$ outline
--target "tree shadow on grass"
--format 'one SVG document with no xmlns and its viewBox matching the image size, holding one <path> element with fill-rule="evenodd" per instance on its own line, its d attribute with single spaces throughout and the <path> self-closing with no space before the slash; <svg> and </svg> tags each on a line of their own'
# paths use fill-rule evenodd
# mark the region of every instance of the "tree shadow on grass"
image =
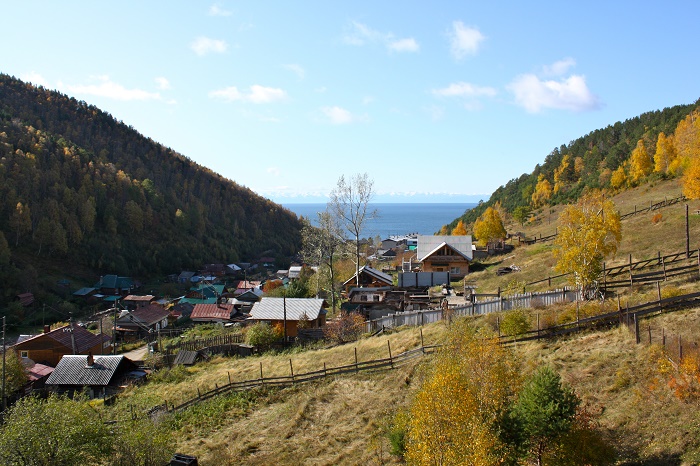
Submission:
<svg viewBox="0 0 700 466">
<path fill-rule="evenodd" d="M 645 459 L 637 461 L 626 461 L 620 464 L 620 466 L 680 466 L 684 464 L 679 454 L 662 453 Z"/>
</svg>

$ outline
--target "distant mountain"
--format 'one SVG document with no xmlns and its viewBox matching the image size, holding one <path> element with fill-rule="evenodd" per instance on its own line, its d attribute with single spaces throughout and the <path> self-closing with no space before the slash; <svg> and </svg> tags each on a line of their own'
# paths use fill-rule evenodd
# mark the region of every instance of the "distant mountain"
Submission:
<svg viewBox="0 0 700 466">
<path fill-rule="evenodd" d="M 473 223 L 488 207 L 498 204 L 509 214 L 537 209 L 545 204 L 551 205 L 575 202 L 585 189 L 623 189 L 627 186 L 634 186 L 638 181 L 629 178 L 631 154 L 638 146 L 645 151 L 646 162 L 654 166 L 654 157 L 660 133 L 669 136 L 673 134 L 679 124 L 700 107 L 700 100 L 693 104 L 681 105 L 645 113 L 633 118 L 599 129 L 568 143 L 555 148 L 544 159 L 544 163 L 536 165 L 531 173 L 522 175 L 501 186 L 485 201 L 443 227 L 443 232 L 450 232 L 461 219 L 466 224 Z M 544 204 L 533 202 L 532 194 L 537 190 L 539 182 L 549 186 L 549 193 Z M 662 178 L 675 175 L 669 172 L 656 172 L 648 176 Z M 688 155 L 678 154 L 679 160 Z M 616 179 L 613 175 L 616 171 L 620 176 Z M 623 184 L 618 185 L 621 176 Z"/>
<path fill-rule="evenodd" d="M 80 267 L 93 271 L 95 276 L 112 273 L 148 277 L 198 268 L 205 263 L 251 261 L 263 255 L 286 260 L 300 248 L 300 222 L 293 213 L 144 136 L 96 107 L 57 92 L 36 87 L 0 73 L 0 260 L 3 289 L 0 299 L 0 308 L 21 291 L 35 291 L 48 264 L 58 265 L 66 271 Z"/>
<path fill-rule="evenodd" d="M 443 193 L 424 193 L 416 192 L 414 193 L 378 193 L 372 199 L 372 203 L 444 203 L 467 204 L 477 203 L 489 197 L 487 194 L 476 194 L 472 195 Z M 328 196 L 320 195 L 310 195 L 282 196 L 273 197 L 273 200 L 283 205 L 304 204 L 326 204 L 329 200 Z"/>
</svg>

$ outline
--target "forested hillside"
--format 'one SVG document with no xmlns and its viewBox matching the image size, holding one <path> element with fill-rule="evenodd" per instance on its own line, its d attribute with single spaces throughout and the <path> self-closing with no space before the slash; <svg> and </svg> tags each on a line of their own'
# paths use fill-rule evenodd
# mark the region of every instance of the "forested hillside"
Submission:
<svg viewBox="0 0 700 466">
<path fill-rule="evenodd" d="M 676 106 L 646 113 L 592 132 L 554 150 L 529 174 L 524 174 L 500 187 L 492 194 L 488 201 L 469 211 L 463 216 L 444 226 L 441 233 L 448 234 L 455 228 L 460 220 L 465 224 L 472 224 L 488 207 L 497 205 L 521 223 L 527 220 L 531 212 L 544 206 L 568 203 L 576 200 L 585 189 L 606 189 L 617 191 L 636 186 L 654 176 L 661 178 L 679 176 L 695 155 L 682 146 L 690 139 L 697 138 L 698 128 L 697 119 L 690 116 L 700 107 L 699 101 L 693 104 Z M 684 134 L 674 138 L 679 127 Z"/>
<path fill-rule="evenodd" d="M 65 268 L 80 266 L 94 271 L 94 276 L 110 273 L 147 277 L 198 267 L 206 263 L 248 261 L 264 255 L 283 258 L 294 254 L 300 246 L 300 223 L 293 213 L 140 134 L 135 130 L 95 107 L 56 92 L 32 86 L 0 73 L 0 259 L 3 290 L 0 296 L 0 308 L 19 292 L 30 291 L 45 264 L 50 263 Z"/>
</svg>

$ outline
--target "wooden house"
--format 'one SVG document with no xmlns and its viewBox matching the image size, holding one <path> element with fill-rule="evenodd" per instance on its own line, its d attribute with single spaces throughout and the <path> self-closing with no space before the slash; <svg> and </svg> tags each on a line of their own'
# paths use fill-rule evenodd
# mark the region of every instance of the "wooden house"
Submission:
<svg viewBox="0 0 700 466">
<path fill-rule="evenodd" d="M 418 236 L 417 259 L 421 264 L 421 270 L 425 272 L 449 272 L 452 278 L 460 279 L 469 273 L 469 265 L 473 258 L 471 236 L 465 235 L 445 235 L 441 236 L 423 235 Z"/>
<path fill-rule="evenodd" d="M 299 322 L 304 320 L 304 325 L 310 328 L 322 328 L 325 324 L 326 309 L 327 305 L 326 300 L 314 298 L 287 298 L 263 297 L 260 301 L 255 303 L 251 309 L 250 316 L 247 320 L 251 322 L 265 322 L 271 325 L 283 325 L 286 320 L 286 331 L 288 338 L 297 337 Z"/>
<path fill-rule="evenodd" d="M 342 284 L 347 293 L 352 287 L 378 287 L 393 286 L 393 278 L 387 274 L 368 266 L 364 266 L 359 269 L 359 285 L 356 279 L 357 273 L 345 282 Z"/>
<path fill-rule="evenodd" d="M 72 394 L 76 392 L 86 391 L 90 398 L 105 397 L 117 393 L 125 384 L 142 379 L 146 374 L 138 368 L 134 362 L 122 355 L 114 355 L 96 356 L 89 355 L 67 355 L 63 357 L 45 382 L 45 386 L 51 390 L 60 393 Z"/>
<path fill-rule="evenodd" d="M 46 325 L 42 334 L 24 337 L 11 347 L 22 359 L 29 359 L 35 362 L 55 367 L 64 355 L 83 354 L 99 354 L 110 351 L 110 337 L 103 334 L 95 334 L 77 325 L 67 325 L 51 331 Z"/>
<path fill-rule="evenodd" d="M 156 332 L 168 326 L 168 317 L 171 312 L 156 304 L 151 304 L 137 309 L 124 315 L 117 320 L 117 327 L 123 330 L 126 330 L 137 335 L 141 335 Z"/>
<path fill-rule="evenodd" d="M 236 311 L 233 304 L 223 303 L 213 304 L 196 304 L 193 309 L 190 317 L 193 322 L 200 323 L 231 323 L 231 322 L 243 320 L 242 315 L 239 319 L 235 319 Z"/>
</svg>

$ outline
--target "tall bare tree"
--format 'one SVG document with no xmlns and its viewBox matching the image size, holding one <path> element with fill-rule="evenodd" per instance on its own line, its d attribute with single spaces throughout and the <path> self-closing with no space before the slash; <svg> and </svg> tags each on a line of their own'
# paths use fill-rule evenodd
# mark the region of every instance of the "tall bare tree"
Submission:
<svg viewBox="0 0 700 466">
<path fill-rule="evenodd" d="M 336 310 L 335 260 L 344 254 L 345 250 L 346 241 L 342 227 L 338 222 L 337 218 L 331 214 L 328 208 L 323 212 L 318 212 L 318 227 L 313 226 L 307 222 L 302 229 L 302 256 L 305 261 L 310 263 L 327 269 L 329 278 L 328 288 L 330 292 L 332 309 Z M 317 275 L 321 275 L 321 269 Z"/>
<path fill-rule="evenodd" d="M 367 173 L 353 175 L 348 181 L 343 174 L 339 179 L 336 186 L 330 194 L 329 210 L 353 239 L 355 248 L 356 282 L 359 286 L 360 252 L 360 240 L 367 221 L 376 217 L 376 210 L 369 210 L 369 204 L 374 195 L 374 183 Z"/>
</svg>

